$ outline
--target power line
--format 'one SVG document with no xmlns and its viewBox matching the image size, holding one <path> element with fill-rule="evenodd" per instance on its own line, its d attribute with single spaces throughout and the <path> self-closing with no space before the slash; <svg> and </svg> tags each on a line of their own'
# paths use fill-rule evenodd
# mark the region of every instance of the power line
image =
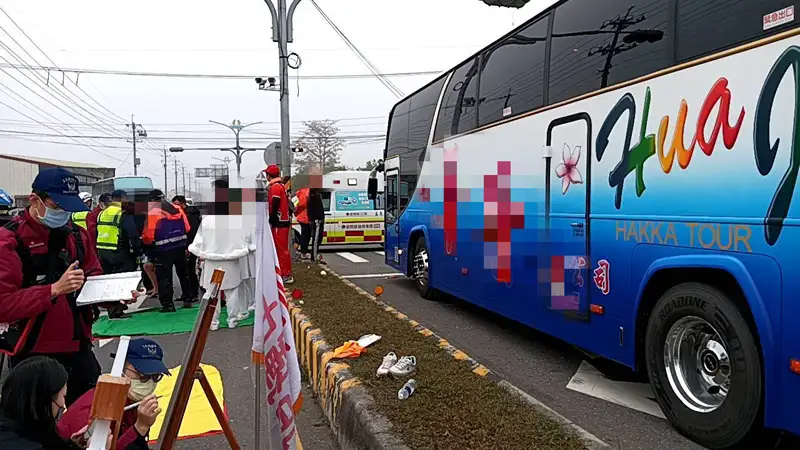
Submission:
<svg viewBox="0 0 800 450">
<path fill-rule="evenodd" d="M 257 77 L 263 77 L 263 74 L 259 75 L 213 74 L 152 72 L 132 71 L 97 69 L 75 68 L 61 68 L 53 66 L 36 65 L 22 66 L 13 64 L 3 63 L 0 67 L 41 71 L 50 71 L 67 73 L 124 76 L 158 77 L 169 78 L 188 78 L 211 79 L 253 79 Z M 289 78 L 295 79 L 314 80 L 329 80 L 362 79 L 375 77 L 375 74 L 334 74 L 330 75 L 312 75 L 290 76 Z M 443 73 L 440 71 L 416 71 L 414 72 L 405 72 L 379 73 L 383 77 L 405 77 L 431 75 L 437 75 Z"/>
<path fill-rule="evenodd" d="M 314 0 L 311 0 L 311 3 L 324 19 L 344 42 L 356 55 L 382 84 L 383 84 L 398 98 L 405 97 L 402 91 L 382 74 L 380 72 L 377 68 L 355 45 L 341 30 L 325 12 L 320 7 Z"/>
</svg>

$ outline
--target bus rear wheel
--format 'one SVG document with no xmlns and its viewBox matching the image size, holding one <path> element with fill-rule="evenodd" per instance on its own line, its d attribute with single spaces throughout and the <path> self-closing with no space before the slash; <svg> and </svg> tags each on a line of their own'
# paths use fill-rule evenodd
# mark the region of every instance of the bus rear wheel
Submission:
<svg viewBox="0 0 800 450">
<path fill-rule="evenodd" d="M 760 352 L 749 326 L 739 310 L 723 292 L 703 283 L 684 283 L 669 289 L 658 301 L 650 317 L 646 334 L 646 361 L 649 379 L 657 400 L 666 417 L 679 432 L 710 449 L 741 449 L 758 447 L 756 439 L 762 438 L 763 379 Z"/>
<path fill-rule="evenodd" d="M 421 297 L 425 299 L 432 300 L 435 294 L 434 290 L 430 285 L 430 258 L 426 242 L 424 237 L 420 237 L 415 243 L 411 270 L 411 274 Z"/>
</svg>

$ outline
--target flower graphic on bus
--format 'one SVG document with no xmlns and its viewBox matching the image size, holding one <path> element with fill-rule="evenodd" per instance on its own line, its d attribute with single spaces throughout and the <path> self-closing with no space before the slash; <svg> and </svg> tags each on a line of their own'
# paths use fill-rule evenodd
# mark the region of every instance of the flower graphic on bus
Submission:
<svg viewBox="0 0 800 450">
<path fill-rule="evenodd" d="M 574 149 L 570 149 L 569 145 L 565 144 L 562 153 L 562 163 L 558 164 L 555 170 L 557 177 L 562 179 L 562 195 L 566 194 L 571 184 L 582 184 L 583 182 L 582 177 L 577 167 L 580 159 L 581 146 L 579 145 L 574 147 Z"/>
</svg>

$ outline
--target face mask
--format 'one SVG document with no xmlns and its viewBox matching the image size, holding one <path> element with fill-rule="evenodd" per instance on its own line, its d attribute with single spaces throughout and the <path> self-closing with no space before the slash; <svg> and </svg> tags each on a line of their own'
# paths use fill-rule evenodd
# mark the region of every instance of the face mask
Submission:
<svg viewBox="0 0 800 450">
<path fill-rule="evenodd" d="M 60 421 L 60 420 L 65 412 L 66 411 L 66 407 L 65 406 L 61 406 L 57 403 L 54 400 L 53 402 L 58 408 L 58 410 L 55 417 L 56 422 Z"/>
<path fill-rule="evenodd" d="M 145 382 L 138 380 L 131 380 L 131 384 L 129 389 L 128 396 L 131 400 L 138 401 L 142 400 L 149 395 L 153 394 L 156 388 L 156 382 L 152 380 Z"/>
<path fill-rule="evenodd" d="M 54 229 L 60 228 L 67 224 L 71 216 L 71 214 L 67 211 L 62 210 L 58 210 L 51 208 L 47 207 L 43 200 L 41 201 L 45 208 L 45 214 L 39 217 L 39 219 L 43 224 L 49 228 Z M 38 216 L 38 210 L 37 213 Z"/>
</svg>

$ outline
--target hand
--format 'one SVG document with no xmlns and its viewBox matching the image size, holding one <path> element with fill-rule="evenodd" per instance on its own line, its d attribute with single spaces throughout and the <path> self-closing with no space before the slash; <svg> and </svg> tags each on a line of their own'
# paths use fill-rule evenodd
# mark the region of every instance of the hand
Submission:
<svg viewBox="0 0 800 450">
<path fill-rule="evenodd" d="M 136 430 L 143 436 L 147 435 L 150 429 L 155 422 L 157 417 L 162 411 L 158 404 L 156 396 L 152 394 L 144 398 L 137 409 L 137 419 L 135 425 Z"/>
<path fill-rule="evenodd" d="M 132 304 L 139 300 L 137 299 L 142 296 L 146 296 L 147 294 L 146 290 L 136 291 L 138 290 L 132 290 L 131 293 L 131 299 L 121 301 L 121 303 L 126 305 L 128 304 Z"/>
<path fill-rule="evenodd" d="M 51 285 L 51 297 L 57 297 L 61 295 L 69 294 L 74 292 L 81 288 L 84 283 L 85 279 L 83 270 L 78 268 L 78 262 L 76 261 L 70 265 L 58 281 Z"/>
<path fill-rule="evenodd" d="M 87 448 L 88 444 L 88 440 L 86 436 L 88 429 L 88 424 L 80 430 L 72 435 L 71 436 L 71 441 L 78 447 L 83 449 Z"/>
</svg>

